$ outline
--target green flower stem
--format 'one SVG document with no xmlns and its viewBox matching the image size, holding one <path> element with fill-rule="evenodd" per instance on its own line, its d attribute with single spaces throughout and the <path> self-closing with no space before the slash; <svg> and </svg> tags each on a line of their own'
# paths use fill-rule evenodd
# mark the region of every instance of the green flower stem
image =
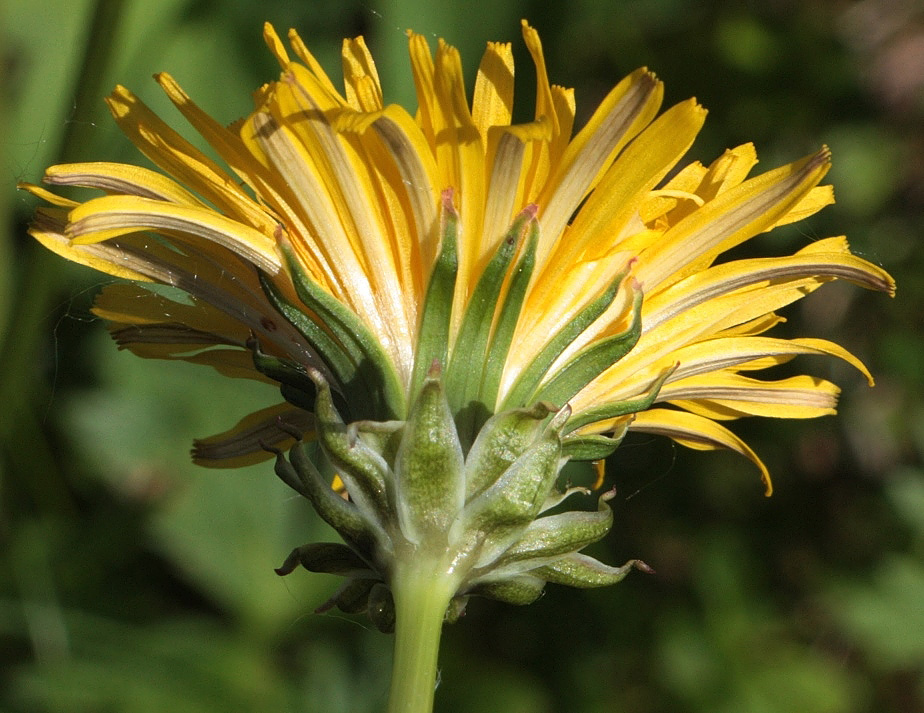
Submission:
<svg viewBox="0 0 924 713">
<path fill-rule="evenodd" d="M 448 572 L 449 567 L 441 567 L 439 560 L 413 554 L 404 562 L 398 561 L 391 585 L 395 606 L 396 620 L 394 661 L 388 712 L 393 713 L 431 713 L 434 699 L 439 645 L 445 614 L 458 583 L 457 578 Z"/>
</svg>

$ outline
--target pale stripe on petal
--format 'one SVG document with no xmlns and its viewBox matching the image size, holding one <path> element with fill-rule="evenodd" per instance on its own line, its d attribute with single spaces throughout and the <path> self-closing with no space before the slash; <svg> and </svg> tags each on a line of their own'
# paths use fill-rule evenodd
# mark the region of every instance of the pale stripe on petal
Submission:
<svg viewBox="0 0 924 713">
<path fill-rule="evenodd" d="M 57 209 L 39 207 L 29 228 L 30 234 L 46 248 L 68 260 L 119 278 L 147 282 L 153 280 L 144 269 L 147 265 L 147 260 L 137 260 L 121 251 L 116 241 L 87 245 L 75 245 L 63 234 L 66 221 L 66 212 L 61 212 L 57 216 L 52 213 Z"/>
<path fill-rule="evenodd" d="M 598 402 L 630 400 L 645 392 L 653 379 L 667 368 L 678 365 L 668 379 L 669 384 L 689 378 L 729 369 L 742 370 L 779 364 L 801 355 L 820 355 L 838 357 L 863 373 L 871 387 L 873 383 L 871 374 L 863 363 L 843 347 L 824 339 L 806 338 L 788 340 L 768 337 L 719 337 L 668 350 L 657 358 L 634 361 L 634 352 L 592 382 L 571 401 L 576 413 L 586 409 Z"/>
<path fill-rule="evenodd" d="M 432 265 L 439 249 L 437 231 L 437 167 L 419 127 L 405 110 L 396 106 L 389 106 L 383 115 L 375 120 L 372 126 L 387 148 L 400 174 L 414 219 L 414 234 L 419 244 L 422 271 Z"/>
<path fill-rule="evenodd" d="M 67 236 L 77 243 L 99 242 L 140 230 L 148 229 L 158 231 L 183 233 L 214 242 L 236 253 L 265 272 L 273 274 L 279 271 L 281 264 L 272 239 L 248 226 L 204 208 L 197 208 L 130 196 L 106 196 L 91 200 L 74 209 L 67 227 Z"/>
<path fill-rule="evenodd" d="M 97 162 L 64 164 L 49 167 L 46 171 L 43 182 L 53 185 L 65 185 L 97 188 L 112 194 L 125 194 L 197 207 L 205 207 L 203 202 L 179 184 L 163 174 L 141 167 L 115 163 Z"/>
<path fill-rule="evenodd" d="M 884 270 L 850 253 L 843 239 L 832 238 L 812 245 L 792 256 L 741 260 L 714 266 L 691 276 L 649 297 L 645 307 L 645 330 L 653 330 L 672 317 L 740 289 L 752 287 L 761 283 L 795 281 L 814 276 L 845 279 L 865 287 L 890 292 L 894 291 L 894 282 Z"/>
<path fill-rule="evenodd" d="M 325 215 L 312 223 L 318 234 L 342 234 L 350 245 L 364 278 L 370 283 L 371 304 L 354 304 L 354 308 L 379 335 L 384 346 L 391 352 L 397 366 L 408 371 L 414 359 L 409 346 L 416 323 L 409 325 L 398 275 L 398 256 L 390 248 L 392 244 L 383 225 L 372 177 L 361 154 L 347 141 L 338 136 L 328 118 L 331 108 L 323 98 L 319 99 L 320 89 L 302 67 L 293 65 L 280 84 L 276 97 L 279 122 L 291 130 L 302 144 L 296 147 L 302 163 L 316 184 L 314 199 L 325 199 L 322 205 Z M 328 253 L 330 259 L 337 260 L 343 257 L 339 252 Z M 286 166 L 285 176 L 289 179 L 295 166 Z M 359 280 L 359 275 L 347 274 L 348 281 Z M 314 201 L 303 200 L 304 206 Z M 326 245 L 328 252 L 334 245 Z M 325 190 L 327 195 L 316 195 Z"/>
<path fill-rule="evenodd" d="M 624 239 L 630 235 L 637 235 L 646 229 L 636 216 L 639 199 L 654 187 L 689 147 L 705 119 L 705 111 L 692 100 L 672 107 L 637 136 L 631 144 L 617 157 L 577 215 L 563 238 L 555 245 L 547 263 L 533 282 L 525 311 L 555 311 L 555 301 L 567 296 L 558 286 L 561 276 L 585 261 L 606 260 L 614 250 L 635 251 L 636 247 Z M 608 240 L 600 240 L 601 235 L 609 236 Z"/>
<path fill-rule="evenodd" d="M 488 134 L 489 140 L 487 154 L 487 182 L 486 203 L 482 231 L 484 248 L 489 251 L 497 246 L 519 210 L 528 191 L 527 183 L 534 154 L 537 148 L 551 139 L 551 123 L 547 118 L 528 123 L 512 126 L 494 127 Z"/>
<path fill-rule="evenodd" d="M 270 232 L 275 222 L 258 204 L 240 188 L 230 175 L 172 129 L 127 89 L 119 85 L 106 101 L 114 118 L 122 130 L 144 154 L 158 166 L 211 203 L 224 213 L 254 228 Z"/>
<path fill-rule="evenodd" d="M 658 396 L 659 402 L 669 402 L 686 410 L 720 420 L 750 416 L 778 418 L 814 418 L 835 413 L 840 388 L 830 382 L 819 378 L 803 375 L 775 381 L 764 381 L 727 371 L 719 371 L 687 378 L 663 386 Z"/>
</svg>

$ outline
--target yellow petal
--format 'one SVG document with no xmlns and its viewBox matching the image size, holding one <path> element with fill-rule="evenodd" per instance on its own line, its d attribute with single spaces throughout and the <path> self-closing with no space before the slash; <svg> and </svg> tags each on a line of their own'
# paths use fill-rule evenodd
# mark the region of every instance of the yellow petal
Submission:
<svg viewBox="0 0 924 713">
<path fill-rule="evenodd" d="M 588 259 L 599 258 L 604 251 L 618 245 L 621 250 L 633 250 L 632 246 L 622 244 L 624 240 L 600 241 L 600 235 L 627 237 L 625 228 L 637 214 L 639 203 L 643 196 L 656 185 L 690 147 L 705 120 L 706 112 L 693 99 L 673 107 L 659 117 L 639 134 L 609 167 L 599 184 L 575 217 L 567 241 L 562 241 L 557 245 L 546 269 L 548 274 L 557 275 L 577 258 L 589 251 Z M 637 231 L 644 230 L 644 224 L 639 223 Z"/>
<path fill-rule="evenodd" d="M 70 239 L 64 235 L 67 212 L 56 208 L 38 208 L 29 229 L 29 233 L 45 247 L 55 253 L 71 261 L 119 278 L 148 282 L 153 280 L 144 269 L 147 265 L 147 261 L 134 259 L 124 254 L 117 243 L 107 243 L 88 245 L 73 245 Z"/>
<path fill-rule="evenodd" d="M 268 48 L 283 68 L 289 64 L 290 60 L 288 54 L 273 25 L 265 21 L 263 28 L 263 34 L 264 40 Z"/>
<path fill-rule="evenodd" d="M 677 363 L 683 350 L 698 344 L 712 344 L 712 349 L 705 347 L 707 354 L 721 355 L 723 346 L 716 338 L 723 330 L 747 323 L 774 310 L 781 305 L 800 299 L 823 283 L 813 278 L 782 285 L 772 285 L 762 289 L 742 290 L 701 305 L 699 309 L 685 311 L 654 329 L 649 330 L 646 325 L 644 305 L 642 319 L 643 334 L 631 352 L 597 378 L 585 391 L 578 395 L 578 400 L 593 398 L 624 400 L 626 394 L 634 396 L 644 380 L 650 381 L 656 374 Z"/>
<path fill-rule="evenodd" d="M 290 29 L 288 33 L 288 38 L 291 46 L 296 55 L 308 68 L 317 80 L 322 84 L 326 91 L 332 95 L 337 95 L 338 93 L 336 88 L 320 64 L 308 49 L 304 42 L 295 29 Z M 284 68 L 290 65 L 287 60 L 282 66 Z"/>
<path fill-rule="evenodd" d="M 514 78 L 514 67 L 512 50 L 510 43 L 489 42 L 478 69 L 472 103 L 472 119 L 482 136 L 482 140 L 486 142 L 488 131 L 491 127 L 510 125 L 513 106 Z"/>
<path fill-rule="evenodd" d="M 419 104 L 419 123 L 430 144 L 436 163 L 439 189 L 451 188 L 460 218 L 462 241 L 458 251 L 459 261 L 455 286 L 452 333 L 456 334 L 464 312 L 464 305 L 476 282 L 491 247 L 485 244 L 481 230 L 484 220 L 485 199 L 484 148 L 481 135 L 472 118 L 468 105 L 460 58 L 457 49 L 440 40 L 435 57 L 431 58 L 426 42 L 421 36 L 411 33 L 409 37 L 413 71 Z"/>
<path fill-rule="evenodd" d="M 649 292 L 656 287 L 674 282 L 707 266 L 721 253 L 767 229 L 779 220 L 817 184 L 828 170 L 830 153 L 825 149 L 805 159 L 758 176 L 724 192 L 695 211 L 665 233 L 659 243 L 646 252 L 636 275 Z"/>
<path fill-rule="evenodd" d="M 202 333 L 213 335 L 212 344 L 223 343 L 244 346 L 251 332 L 241 321 L 230 316 L 201 301 L 187 298 L 185 302 L 174 300 L 165 295 L 131 283 L 116 283 L 107 286 L 97 295 L 92 310 L 95 315 L 105 320 L 125 326 L 151 325 L 165 323 L 177 324 Z"/>
<path fill-rule="evenodd" d="M 680 444 L 698 450 L 708 450 L 727 449 L 738 453 L 749 459 L 759 468 L 767 497 L 773 493 L 769 472 L 764 464 L 748 445 L 722 426 L 707 418 L 686 412 L 655 408 L 639 413 L 629 427 L 633 431 L 663 435 L 668 437 Z"/>
<path fill-rule="evenodd" d="M 594 186 L 617 153 L 645 126 L 651 121 L 659 108 L 664 88 L 647 70 L 639 70 L 621 81 L 606 97 L 587 124 L 568 146 L 538 201 L 540 208 L 540 242 L 537 253 L 539 262 L 543 261 L 582 200 Z"/>
<path fill-rule="evenodd" d="M 160 173 L 141 167 L 115 163 L 98 162 L 96 163 L 78 163 L 57 165 L 47 168 L 43 181 L 52 185 L 65 185 L 97 188 L 110 193 L 121 193 L 197 207 L 203 207 L 203 203 L 179 184 Z"/>
<path fill-rule="evenodd" d="M 184 139 L 164 122 L 129 91 L 119 85 L 107 99 L 111 113 L 122 130 L 145 155 L 161 168 L 225 213 L 252 227 L 269 233 L 273 230 L 274 222 L 259 205 L 255 203 L 223 169 Z"/>
<path fill-rule="evenodd" d="M 532 183 L 535 178 L 534 169 L 535 160 L 543 145 L 547 144 L 551 137 L 551 122 L 545 119 L 515 126 L 495 127 L 490 131 L 486 163 L 490 166 L 482 232 L 484 249 L 489 252 L 498 245 L 522 206 L 527 203 L 527 197 L 538 190 Z"/>
<path fill-rule="evenodd" d="M 758 163 L 754 144 L 748 143 L 732 149 L 728 149 L 715 161 L 709 167 L 695 193 L 706 201 L 711 200 L 722 193 L 738 185 L 744 181 L 752 168 Z"/>
<path fill-rule="evenodd" d="M 216 151 L 241 180 L 249 184 L 265 203 L 269 203 L 281 215 L 287 216 L 283 202 L 279 197 L 278 187 L 274 185 L 274 178 L 260 161 L 250 152 L 238 133 L 230 130 L 211 117 L 193 102 L 174 79 L 168 73 L 158 73 L 154 77 L 172 103 L 182 113 L 184 117 Z"/>
<path fill-rule="evenodd" d="M 437 193 L 437 170 L 435 162 L 425 143 L 425 139 L 419 127 L 401 107 L 391 106 L 371 126 L 381 139 L 396 167 L 412 219 L 408 224 L 413 226 L 412 238 L 416 243 L 410 254 L 420 254 L 420 263 L 413 264 L 422 277 L 435 260 L 438 247 L 436 236 L 438 221 L 437 204 L 434 197 Z"/>
<path fill-rule="evenodd" d="M 653 330 L 660 324 L 679 314 L 738 290 L 771 283 L 782 284 L 788 281 L 800 281 L 813 276 L 847 279 L 866 288 L 894 292 L 894 281 L 884 270 L 850 253 L 845 242 L 830 241 L 823 244 L 832 251 L 823 253 L 816 248 L 806 249 L 792 256 L 773 258 L 747 259 L 721 264 L 695 274 L 650 297 L 646 304 L 646 329 Z"/>
<path fill-rule="evenodd" d="M 576 104 L 573 89 L 552 84 L 551 89 L 552 102 L 557 120 L 559 134 L 551 146 L 553 163 L 562 163 L 564 151 L 568 146 L 571 139 L 576 113 Z"/>
<path fill-rule="evenodd" d="M 74 209 L 66 234 L 76 243 L 83 244 L 102 241 L 139 230 L 147 229 L 182 234 L 193 239 L 198 238 L 214 242 L 236 253 L 265 272 L 272 274 L 280 270 L 281 264 L 272 239 L 248 226 L 204 208 L 197 208 L 148 199 L 128 196 L 107 196 L 89 201 Z"/>
<path fill-rule="evenodd" d="M 814 418 L 835 413 L 839 388 L 833 384 L 820 378 L 803 375 L 776 381 L 762 381 L 726 371 L 722 371 L 679 380 L 664 386 L 658 396 L 659 401 L 671 403 L 688 411 L 719 420 L 751 416 L 778 418 Z"/>
<path fill-rule="evenodd" d="M 389 257 L 404 307 L 406 324 L 415 324 L 425 285 L 423 250 L 433 251 L 435 242 L 433 207 L 425 187 L 430 184 L 423 167 L 408 144 L 411 140 L 388 117 L 388 113 L 404 113 L 414 131 L 416 127 L 408 115 L 393 105 L 387 111 L 370 114 L 349 113 L 339 116 L 334 128 L 355 146 L 368 170 L 366 177 L 371 194 L 375 196 L 378 210 L 374 217 L 382 234 L 380 250 Z M 424 141 L 417 129 L 417 138 Z"/>
<path fill-rule="evenodd" d="M 179 343 L 175 344 L 163 343 L 155 341 L 142 341 L 146 333 L 153 328 L 141 328 L 138 340 L 131 340 L 116 332 L 115 336 L 122 339 L 122 346 L 137 356 L 145 358 L 184 362 L 213 368 L 224 377 L 253 380 L 273 385 L 278 385 L 255 369 L 251 355 L 246 350 L 221 348 L 202 349 L 200 344 L 200 351 L 190 351 L 189 347 L 196 347 L 195 343 L 185 344 Z"/>
<path fill-rule="evenodd" d="M 351 40 L 343 40 L 342 60 L 347 102 L 356 110 L 369 112 L 381 110 L 384 106 L 380 82 L 374 60 L 361 36 Z"/>
<path fill-rule="evenodd" d="M 336 261 L 344 249 L 336 244 L 344 240 L 358 260 L 358 267 L 372 284 L 372 290 L 377 295 L 383 319 L 401 332 L 407 332 L 406 316 L 400 304 L 400 288 L 397 283 L 398 257 L 389 249 L 388 228 L 375 200 L 369 200 L 377 195 L 376 174 L 370 171 L 361 147 L 342 139 L 328 119 L 325 99 L 318 100 L 319 87 L 310 85 L 308 73 L 294 65 L 290 71 L 296 83 L 283 85 L 277 94 L 278 122 L 291 132 L 289 164 L 278 166 L 292 185 L 302 178 L 298 173 L 304 170 L 311 185 L 304 186 L 310 193 L 299 198 L 331 261 Z M 266 146 L 285 147 L 284 143 L 267 139 Z M 350 281 L 359 279 L 358 274 L 349 274 Z"/>
<path fill-rule="evenodd" d="M 523 19 L 521 23 L 522 36 L 535 66 L 536 82 L 536 101 L 535 118 L 548 117 L 553 121 L 553 144 L 557 137 L 561 135 L 561 127 L 555 107 L 541 43 L 538 33 Z M 553 151 L 555 155 L 561 151 Z M 571 137 L 565 136 L 565 141 Z"/>
<path fill-rule="evenodd" d="M 388 242 L 380 229 L 380 217 L 374 213 L 375 203 L 364 198 L 370 193 L 364 186 L 366 178 L 352 169 L 358 163 L 354 153 L 339 140 L 328 123 L 320 117 L 286 121 L 281 116 L 306 115 L 300 93 L 287 88 L 279 91 L 280 119 L 257 113 L 251 118 L 252 136 L 267 154 L 275 168 L 290 184 L 308 228 L 307 235 L 289 235 L 299 256 L 315 269 L 324 271 L 323 285 L 336 297 L 352 308 L 377 334 L 399 370 L 407 373 L 413 360 L 410 338 L 411 331 L 398 285 L 394 257 L 386 252 Z"/>
<path fill-rule="evenodd" d="M 770 229 L 780 226 L 800 221 L 811 216 L 825 207 L 835 202 L 833 188 L 830 184 L 822 186 L 817 186 L 810 191 L 777 222 Z"/>
<path fill-rule="evenodd" d="M 668 384 L 688 378 L 731 369 L 740 370 L 764 368 L 785 362 L 799 355 L 825 355 L 842 359 L 862 373 L 872 386 L 872 377 L 863 363 L 844 348 L 830 341 L 810 338 L 787 340 L 768 337 L 719 337 L 684 345 L 636 358 L 634 351 L 595 380 L 572 400 L 572 406 L 576 412 L 586 409 L 600 401 L 626 401 L 645 393 L 652 380 L 667 368 L 677 365 L 668 380 Z"/>
<path fill-rule="evenodd" d="M 295 442 L 290 431 L 302 431 L 307 439 L 314 438 L 313 427 L 313 415 L 285 403 L 266 408 L 250 414 L 226 432 L 195 441 L 192 453 L 194 462 L 200 466 L 220 468 L 237 468 L 262 462 L 274 456 L 267 448 L 287 449 Z M 280 428 L 281 423 L 287 430 Z"/>
<path fill-rule="evenodd" d="M 25 191 L 39 198 L 53 206 L 67 209 L 62 215 L 65 216 L 60 224 L 62 229 L 66 221 L 66 214 L 80 203 L 77 201 L 60 196 L 45 189 L 40 186 L 26 182 L 21 181 L 17 183 L 17 189 Z"/>
</svg>

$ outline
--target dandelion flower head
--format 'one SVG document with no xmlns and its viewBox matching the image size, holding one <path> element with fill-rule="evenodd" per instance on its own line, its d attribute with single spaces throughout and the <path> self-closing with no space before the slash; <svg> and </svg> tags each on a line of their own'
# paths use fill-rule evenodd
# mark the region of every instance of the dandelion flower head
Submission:
<svg viewBox="0 0 924 713">
<path fill-rule="evenodd" d="M 269 24 L 263 36 L 281 66 L 281 77 L 256 91 L 254 113 L 226 128 L 200 109 L 168 74 L 156 75 L 158 84 L 221 161 L 201 153 L 121 85 L 106 100 L 119 127 L 160 171 L 114 163 L 79 163 L 50 167 L 45 184 L 97 189 L 103 193 L 79 202 L 34 185 L 23 186 L 49 203 L 38 210 L 31 231 L 42 244 L 69 259 L 123 279 L 102 289 L 95 306 L 119 345 L 139 355 L 209 365 L 224 374 L 280 384 L 284 401 L 245 416 L 229 431 L 197 442 L 193 456 L 205 465 L 235 465 L 258 460 L 291 439 L 292 429 L 311 432 L 314 385 L 307 372 L 321 374 L 331 385 L 346 420 L 400 421 L 436 363 L 463 443 L 469 445 L 491 414 L 544 403 L 571 408 L 566 428 L 573 458 L 596 459 L 610 453 L 627 430 L 661 434 L 695 449 L 733 449 L 757 464 L 769 489 L 769 477 L 759 457 L 725 425 L 746 416 L 808 418 L 833 413 L 839 390 L 833 383 L 807 375 L 761 379 L 762 371 L 804 354 L 836 356 L 872 377 L 857 358 L 830 340 L 773 336 L 780 310 L 835 278 L 891 293 L 895 283 L 882 269 L 852 254 L 843 236 L 817 240 L 790 256 L 726 260 L 726 252 L 775 227 L 807 218 L 833 201 L 831 186 L 821 185 L 831 160 L 827 149 L 752 177 L 757 155 L 750 143 L 730 149 L 710 164 L 680 164 L 707 115 L 692 98 L 662 111 L 662 83 L 644 68 L 618 82 L 578 131 L 573 91 L 550 83 L 538 33 L 524 21 L 521 34 L 536 69 L 534 120 L 513 124 L 514 63 L 509 43 L 488 43 L 469 98 L 458 51 L 441 40 L 434 51 L 422 35 L 407 33 L 418 104 L 416 112 L 385 102 L 375 63 L 362 38 L 343 41 L 343 89 L 338 89 L 293 30 L 287 48 Z"/>
</svg>

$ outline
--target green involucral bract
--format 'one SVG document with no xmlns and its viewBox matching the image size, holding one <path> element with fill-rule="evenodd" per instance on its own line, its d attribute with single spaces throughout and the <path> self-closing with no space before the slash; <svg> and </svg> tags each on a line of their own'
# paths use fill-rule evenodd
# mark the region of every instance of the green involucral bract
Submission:
<svg viewBox="0 0 924 713">
<path fill-rule="evenodd" d="M 607 287 L 601 295 L 586 306 L 565 326 L 555 334 L 520 375 L 505 399 L 501 410 L 533 403 L 540 399 L 535 397 L 537 390 L 549 374 L 550 369 L 561 354 L 592 324 L 607 310 L 617 297 L 620 285 L 624 282 L 629 273 L 628 266 Z M 640 332 L 640 325 L 633 324 L 629 331 L 629 343 L 624 352 L 604 366 L 604 369 L 630 350 L 637 340 Z M 634 317 L 638 318 L 637 306 Z M 602 370 L 592 376 L 600 374 Z"/>
<path fill-rule="evenodd" d="M 469 596 L 482 596 L 520 605 L 538 599 L 547 581 L 585 587 L 618 582 L 637 562 L 614 568 L 578 553 L 610 530 L 612 492 L 599 496 L 595 510 L 560 511 L 561 504 L 574 494 L 590 495 L 583 487 L 556 488 L 562 466 L 570 460 L 600 460 L 614 451 L 628 428 L 628 418 L 609 435 L 584 434 L 578 429 L 592 422 L 624 416 L 652 405 L 669 371 L 656 378 L 644 395 L 630 402 L 603 404 L 573 415 L 568 401 L 604 370 L 631 350 L 641 334 L 642 289 L 622 272 L 527 364 L 495 413 L 502 377 L 535 261 L 539 234 L 536 206 L 523 209 L 487 259 L 460 320 L 452 349 L 453 299 L 459 264 L 461 222 L 448 189 L 442 196 L 439 249 L 422 309 L 415 359 L 406 393 L 399 387 L 396 369 L 374 337 L 353 313 L 318 287 L 300 267 L 286 244 L 282 247 L 300 306 L 264 276 L 262 286 L 275 308 L 299 331 L 317 355 L 320 368 L 305 367 L 263 352 L 255 338 L 249 344 L 257 370 L 278 382 L 286 400 L 313 413 L 316 444 L 297 442 L 287 459 L 277 452 L 276 472 L 283 481 L 310 501 L 323 519 L 341 534 L 346 545 L 311 544 L 296 548 L 276 572 L 286 575 L 298 567 L 343 576 L 347 581 L 322 608 L 336 606 L 347 612 L 365 611 L 378 628 L 390 632 L 396 620 L 392 590 L 407 571 L 428 572 L 454 589 L 446 616 L 447 622 L 462 616 Z M 624 299 L 630 316 L 624 329 L 560 359 L 564 352 L 619 299 Z M 343 491 L 332 488 L 333 473 L 344 483 Z"/>
<path fill-rule="evenodd" d="M 406 421 L 344 423 L 334 404 L 329 385 L 314 368 L 307 371 L 316 387 L 316 445 L 298 442 L 287 459 L 278 453 L 276 469 L 281 479 L 311 501 L 323 519 L 339 532 L 346 544 L 316 543 L 296 548 L 276 572 L 286 575 L 298 567 L 343 576 L 346 582 L 322 608 L 334 606 L 351 613 L 365 611 L 378 629 L 392 631 L 396 617 L 390 589 L 403 558 L 412 560 L 416 569 L 429 562 L 440 573 L 450 575 L 456 589 L 445 618 L 450 622 L 463 614 L 468 597 L 481 596 L 515 604 L 526 604 L 539 597 L 547 581 L 583 586 L 600 586 L 617 581 L 637 563 L 613 569 L 578 552 L 601 537 L 611 528 L 610 492 L 598 497 L 597 509 L 544 513 L 585 488 L 556 489 L 560 469 L 567 461 L 568 437 L 564 435 L 570 414 L 568 406 L 557 410 L 545 403 L 495 414 L 484 424 L 467 453 L 463 449 L 438 365 L 434 365 L 423 381 Z M 311 447 L 323 455 L 346 486 L 349 497 L 335 490 L 312 460 Z"/>
<path fill-rule="evenodd" d="M 440 223 L 440 249 L 431 274 L 423 306 L 420 327 L 416 347 L 415 363 L 412 376 L 411 391 L 412 398 L 416 396 L 433 363 L 446 364 L 448 353 L 452 304 L 458 268 L 459 217 L 452 203 L 452 192 L 448 190 L 443 193 Z"/>
<path fill-rule="evenodd" d="M 463 471 L 464 457 L 454 424 L 453 417 L 439 378 L 439 370 L 435 368 L 424 382 L 405 427 L 394 463 L 394 476 L 398 522 L 404 537 L 420 550 L 434 550 L 436 554 L 446 550 L 454 521 L 464 504 L 465 486 Z"/>
<path fill-rule="evenodd" d="M 494 407 L 480 400 L 488 358 L 492 328 L 502 289 L 522 240 L 527 233 L 532 236 L 531 243 L 535 241 L 538 231 L 535 206 L 531 206 L 520 213 L 500 243 L 494 255 L 485 267 L 470 297 L 456 340 L 460 348 L 455 349 L 445 376 L 445 384 L 451 409 L 456 416 L 456 422 L 463 445 L 467 448 L 472 442 L 478 429 L 491 414 Z M 516 304 L 514 313 L 518 314 L 520 305 Z M 509 349 L 509 337 L 505 346 Z M 499 375 L 492 375 L 492 379 L 497 379 Z"/>
<path fill-rule="evenodd" d="M 303 336 L 335 377 L 354 418 L 385 420 L 406 414 L 406 398 L 393 364 L 374 335 L 356 314 L 316 284 L 304 270 L 290 247 L 284 244 L 281 249 L 296 293 L 303 306 L 293 305 L 265 276 L 261 276 L 261 285 L 270 302 Z M 318 319 L 313 319 L 306 313 L 306 309 Z"/>
</svg>

